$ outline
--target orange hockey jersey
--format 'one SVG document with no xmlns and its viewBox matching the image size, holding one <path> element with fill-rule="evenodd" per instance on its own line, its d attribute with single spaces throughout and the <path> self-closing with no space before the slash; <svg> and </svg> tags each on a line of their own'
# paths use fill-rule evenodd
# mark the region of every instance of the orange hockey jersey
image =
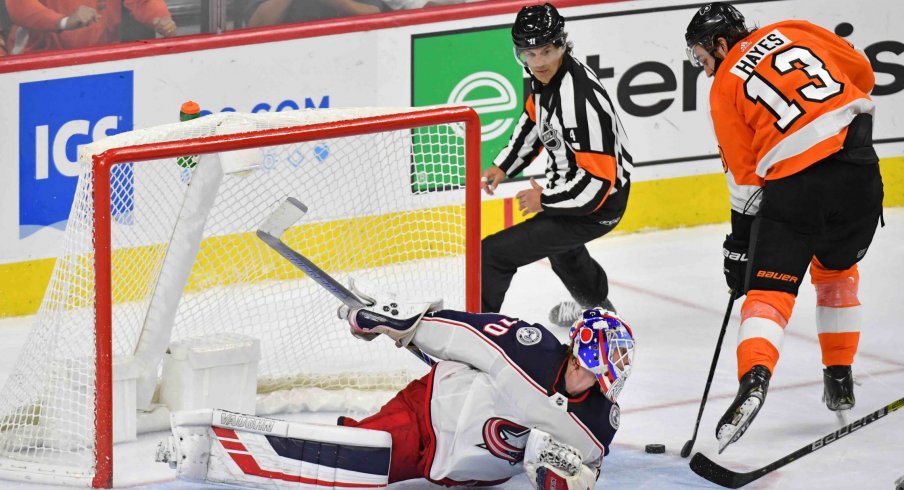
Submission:
<svg viewBox="0 0 904 490">
<path fill-rule="evenodd" d="M 123 5 L 129 10 L 136 20 L 149 26 L 155 18 L 171 18 L 170 12 L 164 0 L 16 0 L 6 2 L 9 15 L 13 25 L 9 37 L 8 49 L 11 55 L 36 51 L 86 47 L 118 42 L 120 38 L 120 27 Z M 81 5 L 93 8 L 100 14 L 100 20 L 86 27 L 62 32 L 57 31 L 61 19 L 71 14 Z"/>
<path fill-rule="evenodd" d="M 792 175 L 837 152 L 842 148 L 848 126 L 857 114 L 874 112 L 874 105 L 868 94 L 874 86 L 874 75 L 868 60 L 848 43 L 831 32 L 806 21 L 783 21 L 758 29 L 732 47 L 716 73 L 710 96 L 711 114 L 731 193 L 732 209 L 745 214 L 755 214 L 759 203 L 757 191 L 765 181 Z"/>
</svg>

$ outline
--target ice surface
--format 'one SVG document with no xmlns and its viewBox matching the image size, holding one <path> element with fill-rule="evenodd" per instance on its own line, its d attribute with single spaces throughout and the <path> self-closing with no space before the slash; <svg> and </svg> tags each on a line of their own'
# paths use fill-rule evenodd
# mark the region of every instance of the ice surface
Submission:
<svg viewBox="0 0 904 490">
<path fill-rule="evenodd" d="M 718 488 L 692 473 L 678 453 L 686 440 L 690 437 L 728 297 L 721 270 L 721 243 L 728 224 L 605 237 L 590 244 L 591 253 L 605 268 L 610 278 L 611 297 L 622 316 L 631 324 L 638 342 L 634 371 L 621 396 L 622 422 L 597 488 L 634 489 Z M 814 324 L 814 292 L 806 278 L 786 334 L 782 357 L 770 385 L 766 404 L 743 438 L 718 457 L 714 425 L 737 391 L 735 350 L 740 303 L 735 306 L 695 448 L 736 472 L 757 469 L 838 428 L 837 420 L 821 401 L 822 386 L 820 356 Z M 864 306 L 864 326 L 854 372 L 861 385 L 856 387 L 857 403 L 850 418 L 859 418 L 904 395 L 904 293 L 896 284 L 904 275 L 904 208 L 886 210 L 887 227 L 879 230 L 867 256 L 861 263 L 860 299 Z M 796 489 L 892 488 L 904 470 L 904 413 L 896 412 L 837 442 L 754 482 L 746 488 Z M 166 465 L 153 463 L 154 449 L 165 433 L 143 435 L 138 442 L 116 446 L 114 462 L 116 486 L 162 489 L 210 488 L 173 480 L 173 473 Z M 545 260 L 523 268 L 515 277 L 502 311 L 532 321 L 545 322 L 549 308 L 567 295 Z M 6 376 L 27 333 L 28 318 L 0 320 L 0 379 Z M 393 489 L 441 488 L 420 480 L 392 485 Z M 514 490 L 530 487 L 523 475 L 497 488 Z M 666 454 L 646 454 L 643 449 L 649 442 L 666 444 Z M 307 420 L 333 423 L 335 414 L 312 414 Z M 40 488 L 34 485 L 3 482 L 3 488 Z"/>
</svg>

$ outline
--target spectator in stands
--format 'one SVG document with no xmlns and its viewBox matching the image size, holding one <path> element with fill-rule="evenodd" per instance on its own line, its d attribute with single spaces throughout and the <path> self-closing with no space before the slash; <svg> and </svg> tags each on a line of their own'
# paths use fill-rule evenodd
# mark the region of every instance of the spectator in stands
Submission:
<svg viewBox="0 0 904 490">
<path fill-rule="evenodd" d="M 311 0 L 307 1 L 279 0 L 250 0 L 246 10 L 246 27 L 255 27 L 312 20 L 372 14 L 387 11 L 409 9 L 478 1 L 482 0 Z"/>
<path fill-rule="evenodd" d="M 462 3 L 480 1 L 482 0 L 383 0 L 390 10 L 414 9 L 428 7 Z"/>
<path fill-rule="evenodd" d="M 10 33 L 8 47 L 10 54 L 18 54 L 36 51 L 86 47 L 118 42 L 120 38 L 120 26 L 124 7 L 128 9 L 132 16 L 139 22 L 153 28 L 157 34 L 166 37 L 176 35 L 176 27 L 164 0 L 4 0 L 13 26 Z"/>
<path fill-rule="evenodd" d="M 282 0 L 252 0 L 246 10 L 246 27 L 255 27 L 312 20 L 351 16 L 373 14 L 389 9 L 382 0 L 312 0 L 304 1 Z"/>
<path fill-rule="evenodd" d="M 8 55 L 8 53 L 5 41 L 5 33 L 8 32 L 10 26 L 9 19 L 8 15 L 6 11 L 5 2 L 0 1 L 0 57 Z"/>
</svg>

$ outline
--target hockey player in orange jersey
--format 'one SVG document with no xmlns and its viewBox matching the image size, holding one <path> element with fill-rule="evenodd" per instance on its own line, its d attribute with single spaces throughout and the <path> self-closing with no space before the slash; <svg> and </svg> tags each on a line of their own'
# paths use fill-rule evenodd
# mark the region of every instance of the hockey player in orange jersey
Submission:
<svg viewBox="0 0 904 490">
<path fill-rule="evenodd" d="M 865 255 L 881 217 L 883 190 L 877 156 L 872 145 L 872 117 L 875 107 L 869 95 L 875 78 L 868 60 L 850 44 L 825 29 L 805 21 L 785 21 L 758 28 L 747 28 L 743 15 L 731 5 L 717 2 L 702 6 L 690 22 L 685 35 L 689 60 L 714 79 L 710 95 L 711 115 L 730 191 L 732 231 L 723 244 L 724 272 L 729 286 L 737 297 L 744 296 L 737 348 L 739 389 L 737 397 L 720 420 L 716 432 L 721 451 L 741 437 L 765 401 L 769 381 L 776 368 L 786 326 L 808 266 L 817 297 L 816 326 L 825 367 L 823 397 L 828 409 L 841 415 L 855 405 L 851 368 L 857 349 L 861 327 L 857 263 Z"/>
</svg>

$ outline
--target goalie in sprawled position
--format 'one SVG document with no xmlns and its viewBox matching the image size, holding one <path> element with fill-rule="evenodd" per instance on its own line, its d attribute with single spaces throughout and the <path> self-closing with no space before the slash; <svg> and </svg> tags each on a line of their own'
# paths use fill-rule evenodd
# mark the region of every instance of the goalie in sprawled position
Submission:
<svg viewBox="0 0 904 490">
<path fill-rule="evenodd" d="M 439 360 L 429 374 L 405 387 L 377 413 L 359 422 L 342 416 L 337 427 L 287 422 L 215 411 L 189 412 L 174 415 L 172 444 L 169 459 L 185 478 L 254 486 L 340 488 L 352 486 L 374 487 L 405 480 L 424 478 L 443 485 L 495 485 L 525 471 L 534 489 L 593 489 L 603 460 L 619 424 L 619 407 L 615 401 L 632 368 L 634 341 L 631 329 L 615 314 L 601 309 L 588 309 L 570 330 L 570 342 L 565 346 L 545 327 L 498 314 L 477 314 L 439 309 L 439 303 L 401 303 L 391 296 L 370 298 L 356 291 L 371 306 L 354 309 L 340 307 L 340 317 L 347 319 L 355 335 L 369 340 L 382 333 L 402 347 L 414 342 L 421 350 Z"/>
</svg>

